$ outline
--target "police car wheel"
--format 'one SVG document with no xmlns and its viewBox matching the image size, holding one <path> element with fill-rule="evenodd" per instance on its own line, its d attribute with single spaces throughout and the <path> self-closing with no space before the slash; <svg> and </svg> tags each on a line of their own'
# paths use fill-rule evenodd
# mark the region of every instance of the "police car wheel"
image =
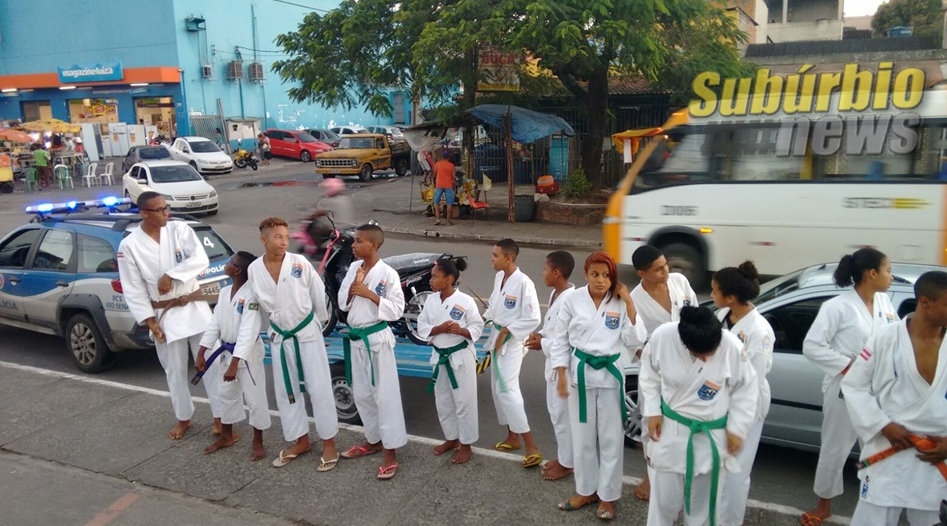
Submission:
<svg viewBox="0 0 947 526">
<path fill-rule="evenodd" d="M 88 314 L 80 313 L 72 316 L 66 326 L 65 337 L 74 362 L 78 369 L 86 373 L 96 373 L 104 371 L 112 365 L 114 357 L 109 349 L 105 340 L 94 321 Z"/>
<path fill-rule="evenodd" d="M 639 395 L 637 381 L 637 377 L 626 377 L 625 382 L 625 398 L 624 400 L 628 416 L 624 424 L 625 440 L 626 446 L 633 447 L 637 447 L 641 440 L 640 436 L 642 429 L 642 422 L 641 413 L 638 404 Z"/>
<path fill-rule="evenodd" d="M 354 395 L 351 387 L 346 383 L 344 362 L 337 362 L 330 365 L 331 383 L 339 422 L 356 425 L 360 425 L 361 421 L 354 400 Z"/>
</svg>

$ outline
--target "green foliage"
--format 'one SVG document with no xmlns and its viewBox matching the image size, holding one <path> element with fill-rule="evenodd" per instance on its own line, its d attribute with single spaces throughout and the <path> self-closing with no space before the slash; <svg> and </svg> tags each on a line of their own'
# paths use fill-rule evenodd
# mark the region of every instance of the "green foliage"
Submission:
<svg viewBox="0 0 947 526">
<path fill-rule="evenodd" d="M 593 189 L 592 183 L 588 180 L 583 169 L 579 168 L 571 172 L 567 178 L 563 188 L 564 195 L 568 198 L 585 198 L 589 196 Z"/>
<path fill-rule="evenodd" d="M 889 0 L 888 2 L 880 5 L 872 19 L 872 28 L 874 36 L 886 36 L 888 29 L 900 26 L 914 27 L 914 36 L 927 37 L 934 37 L 938 43 L 942 41 L 944 20 L 943 15 L 940 11 L 941 0 Z"/>
</svg>

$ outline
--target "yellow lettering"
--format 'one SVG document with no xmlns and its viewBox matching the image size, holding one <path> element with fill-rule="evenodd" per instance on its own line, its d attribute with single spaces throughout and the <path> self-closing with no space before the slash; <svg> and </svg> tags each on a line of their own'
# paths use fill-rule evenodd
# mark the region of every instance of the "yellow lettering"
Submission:
<svg viewBox="0 0 947 526">
<path fill-rule="evenodd" d="M 895 107 L 899 109 L 909 109 L 914 108 L 920 104 L 925 86 L 925 72 L 918 68 L 905 68 L 898 73 L 895 79 L 894 90 L 892 94 L 892 102 Z"/>
<path fill-rule="evenodd" d="M 825 112 L 829 110 L 832 92 L 841 84 L 841 73 L 836 72 L 834 73 L 824 73 L 820 74 L 816 105 L 816 112 Z"/>
<path fill-rule="evenodd" d="M 783 87 L 783 78 L 776 76 L 770 76 L 770 68 L 761 68 L 757 73 L 756 81 L 754 85 L 752 101 L 751 114 L 761 114 L 772 115 L 778 111 Z"/>
<path fill-rule="evenodd" d="M 695 79 L 692 84 L 693 93 L 699 98 L 689 103 L 689 112 L 694 117 L 708 117 L 717 111 L 717 96 L 709 86 L 720 86 L 720 75 L 715 72 L 710 71 L 700 73 Z"/>
<path fill-rule="evenodd" d="M 794 114 L 800 112 L 812 112 L 813 97 L 815 90 L 816 78 L 816 74 L 805 74 L 815 66 L 811 65 L 804 65 L 798 70 L 798 74 L 794 74 L 787 77 L 783 106 L 785 114 Z"/>
<path fill-rule="evenodd" d="M 891 86 L 891 81 L 893 62 L 879 62 L 878 73 L 876 79 L 876 83 L 873 98 L 872 108 L 876 110 L 884 110 L 888 108 L 889 97 L 889 93 Z"/>
<path fill-rule="evenodd" d="M 720 103 L 719 112 L 721 116 L 746 116 L 749 104 L 749 96 L 752 78 L 742 78 L 738 79 L 730 78 L 725 80 Z"/>
<path fill-rule="evenodd" d="M 839 111 L 861 111 L 868 108 L 871 98 L 871 92 L 873 77 L 872 73 L 867 70 L 860 70 L 858 63 L 851 63 L 844 66 L 842 77 L 841 90 L 839 102 Z"/>
</svg>

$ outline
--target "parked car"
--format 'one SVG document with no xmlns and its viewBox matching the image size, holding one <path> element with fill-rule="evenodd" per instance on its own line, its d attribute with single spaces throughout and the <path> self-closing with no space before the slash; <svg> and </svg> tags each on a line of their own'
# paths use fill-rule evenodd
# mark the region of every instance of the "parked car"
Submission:
<svg viewBox="0 0 947 526">
<path fill-rule="evenodd" d="M 359 125 L 349 125 L 347 126 L 338 126 L 330 128 L 330 130 L 340 136 L 359 134 L 369 133 L 367 129 Z"/>
<path fill-rule="evenodd" d="M 157 146 L 132 146 L 124 159 L 122 165 L 122 174 L 128 172 L 135 163 L 171 159 L 171 154 L 167 147 L 162 144 Z"/>
<path fill-rule="evenodd" d="M 305 131 L 321 142 L 328 144 L 334 148 L 338 147 L 339 142 L 341 138 L 338 134 L 328 129 L 309 129 Z"/>
<path fill-rule="evenodd" d="M 43 204 L 26 208 L 32 220 L 14 230 L 0 241 L 0 324 L 64 338 L 76 367 L 85 373 L 102 372 L 112 364 L 115 352 L 131 349 L 151 349 L 154 344 L 146 326 L 138 325 L 129 311 L 123 297 L 116 256 L 121 240 L 139 226 L 141 218 L 137 213 L 129 213 L 131 200 L 113 197 L 95 201 Z M 198 280 L 205 294 L 217 294 L 229 281 L 222 270 L 234 251 L 210 226 L 195 221 L 187 220 L 202 242 L 211 264 Z"/>
<path fill-rule="evenodd" d="M 329 144 L 320 141 L 306 131 L 296 130 L 269 129 L 264 133 L 270 140 L 271 151 L 272 155 L 298 159 L 304 162 L 310 162 L 318 156 L 333 149 Z"/>
<path fill-rule="evenodd" d="M 411 151 L 406 142 L 389 142 L 386 136 L 379 134 L 360 134 L 344 136 L 340 142 L 339 148 L 322 156 L 316 160 L 316 172 L 328 178 L 345 175 L 356 175 L 363 181 L 371 181 L 376 170 L 394 169 L 398 176 L 403 176 L 409 171 Z"/>
<path fill-rule="evenodd" d="M 402 130 L 395 126 L 371 126 L 367 128 L 368 132 L 373 133 L 384 134 L 391 141 L 401 141 L 405 140 Z"/>
<path fill-rule="evenodd" d="M 172 213 L 205 213 L 209 215 L 217 215 L 219 206 L 218 195 L 215 189 L 190 165 L 180 161 L 166 160 L 143 163 L 136 163 L 123 177 L 124 195 L 135 201 L 143 191 L 154 191 L 163 195 Z"/>
<path fill-rule="evenodd" d="M 220 149 L 216 143 L 204 137 L 188 136 L 190 137 L 178 137 L 169 148 L 172 158 L 189 164 L 203 175 L 214 175 L 231 173 L 233 169 L 233 162 L 229 155 Z"/>
</svg>

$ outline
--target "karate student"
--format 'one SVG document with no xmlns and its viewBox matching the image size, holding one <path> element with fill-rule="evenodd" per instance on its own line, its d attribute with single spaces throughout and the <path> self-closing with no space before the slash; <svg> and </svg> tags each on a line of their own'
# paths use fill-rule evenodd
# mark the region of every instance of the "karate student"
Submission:
<svg viewBox="0 0 947 526">
<path fill-rule="evenodd" d="M 482 335 L 484 323 L 474 300 L 468 295 L 456 289 L 457 280 L 467 265 L 465 259 L 442 259 L 435 263 L 430 281 L 431 288 L 435 293 L 427 298 L 418 319 L 418 331 L 420 336 L 428 340 L 434 348 L 431 358 L 434 369 L 431 387 L 434 391 L 437 413 L 446 441 L 434 448 L 434 455 L 441 455 L 451 450 L 456 450 L 451 462 L 458 464 L 466 463 L 472 454 L 471 445 L 479 439 L 476 369 L 476 352 L 474 344 Z"/>
<path fill-rule="evenodd" d="M 561 510 L 572 511 L 600 501 L 596 515 L 601 520 L 613 520 L 622 489 L 625 409 L 624 370 L 631 363 L 634 352 L 644 343 L 646 332 L 626 286 L 618 282 L 617 265 L 605 252 L 595 252 L 586 259 L 584 270 L 588 285 L 559 300 L 562 304 L 559 310 L 550 351 L 550 360 L 557 373 L 557 392 L 562 399 L 568 399 L 575 463 L 576 494 L 558 505 Z"/>
<path fill-rule="evenodd" d="M 749 301 L 759 295 L 759 274 L 753 262 L 747 261 L 737 267 L 727 267 L 716 272 L 712 280 L 711 298 L 718 310 L 718 317 L 729 331 L 737 336 L 743 345 L 743 354 L 755 371 L 760 394 L 753 422 L 744 441 L 743 447 L 736 456 L 737 470 L 727 472 L 723 490 L 720 518 L 720 523 L 726 526 L 738 526 L 743 524 L 750 485 L 750 478 L 761 435 L 764 421 L 770 406 L 770 388 L 766 376 L 772 367 L 775 336 L 771 326 Z"/>
<path fill-rule="evenodd" d="M 680 309 L 685 306 L 698 306 L 697 297 L 685 276 L 679 273 L 670 273 L 667 259 L 659 249 L 649 245 L 644 245 L 635 250 L 632 256 L 632 263 L 641 282 L 630 292 L 649 337 L 662 324 L 679 320 Z M 641 482 L 633 491 L 637 499 L 648 501 L 650 493 L 650 482 L 647 471 Z M 642 418 L 642 449 L 647 452 L 647 421 Z M 642 394 L 639 390 L 639 406 L 643 406 Z"/>
<path fill-rule="evenodd" d="M 544 266 L 543 279 L 545 284 L 553 289 L 550 294 L 548 305 L 541 332 L 532 333 L 526 340 L 526 347 L 532 350 L 541 350 L 545 356 L 544 376 L 547 383 L 546 395 L 547 407 L 554 430 L 558 449 L 558 458 L 545 463 L 542 468 L 544 480 L 558 480 L 567 476 L 573 472 L 574 464 L 573 445 L 568 400 L 560 396 L 558 390 L 558 372 L 552 365 L 550 353 L 555 333 L 555 328 L 559 311 L 564 299 L 575 290 L 575 286 L 568 281 L 575 266 L 573 255 L 565 251 L 554 251 L 547 255 Z"/>
<path fill-rule="evenodd" d="M 819 498 L 818 506 L 799 517 L 803 526 L 816 526 L 830 516 L 832 499 L 843 493 L 843 467 L 857 440 L 857 434 L 852 425 L 840 387 L 844 376 L 875 330 L 900 319 L 886 292 L 893 281 L 890 262 L 884 254 L 874 248 L 864 248 L 842 258 L 832 277 L 839 288 L 855 285 L 853 289 L 823 303 L 803 343 L 803 353 L 810 362 L 824 372 L 821 445 L 814 483 L 814 491 Z"/>
<path fill-rule="evenodd" d="M 204 454 L 210 454 L 222 448 L 230 447 L 239 440 L 239 435 L 233 433 L 233 424 L 242 421 L 246 416 L 243 405 L 244 399 L 250 411 L 250 424 L 253 429 L 251 460 L 255 461 L 264 458 L 266 451 L 263 444 L 263 430 L 268 429 L 271 423 L 267 399 L 264 363 L 264 350 L 260 334 L 263 328 L 260 307 L 250 287 L 246 286 L 249 265 L 257 258 L 253 254 L 242 251 L 233 255 L 225 267 L 224 272 L 234 283 L 222 288 L 210 322 L 202 338 L 195 367 L 202 375 L 207 369 L 208 364 L 219 363 L 221 369 L 226 368 L 219 390 L 222 407 L 222 423 L 220 436 L 215 442 L 204 449 Z M 216 349 L 208 357 L 206 352 L 216 345 Z"/>
<path fill-rule="evenodd" d="M 117 254 L 117 259 L 124 298 L 137 323 L 147 325 L 154 339 L 158 358 L 165 372 L 172 403 L 177 423 L 167 436 L 173 440 L 180 440 L 190 427 L 194 409 L 188 382 L 188 347 L 196 357 L 202 334 L 212 316 L 209 306 L 203 299 L 197 280 L 198 276 L 207 269 L 209 260 L 196 233 L 184 221 L 168 221 L 170 208 L 159 193 L 148 191 L 139 196 L 137 203 L 142 219 L 140 226 L 121 241 Z M 220 376 L 219 367 L 211 366 L 204 384 L 214 417 L 213 434 L 219 434 L 221 409 L 218 391 Z"/>
<path fill-rule="evenodd" d="M 842 382 L 842 389 L 852 423 L 864 446 L 861 451 L 862 462 L 891 447 L 896 451 L 894 455 L 870 464 L 858 472 L 861 480 L 860 497 L 851 523 L 861 526 L 896 526 L 904 508 L 911 526 L 926 526 L 938 523 L 938 511 L 942 500 L 947 498 L 947 465 L 947 403 L 944 398 L 947 387 L 947 351 L 944 347 L 945 328 L 947 324 L 947 272 L 933 271 L 920 276 L 914 286 L 917 303 L 917 311 L 898 323 L 878 329 L 856 359 Z M 917 449 L 910 439 L 911 435 L 929 438 L 934 447 Z"/>
<path fill-rule="evenodd" d="M 759 388 L 753 366 L 742 357 L 742 344 L 735 335 L 723 329 L 712 311 L 706 308 L 688 306 L 681 309 L 679 322 L 663 324 L 652 334 L 641 358 L 640 388 L 646 393 L 643 413 L 648 419 L 649 441 L 647 455 L 652 486 L 647 525 L 652 526 L 672 526 L 684 506 L 684 522 L 686 526 L 717 525 L 716 512 L 721 495 L 719 485 L 724 478 L 721 469 L 734 470 L 738 468 L 733 457 L 741 448 L 755 419 L 759 398 Z M 687 462 L 691 445 L 693 449 L 693 462 Z"/>
<path fill-rule="evenodd" d="M 334 469 L 339 459 L 334 438 L 338 431 L 338 422 L 327 356 L 321 331 L 321 322 L 327 319 L 325 288 L 322 280 L 305 256 L 288 252 L 289 239 L 288 222 L 276 216 L 261 221 L 259 228 L 265 253 L 250 264 L 248 271 L 249 285 L 269 321 L 274 389 L 285 440 L 295 442 L 292 446 L 282 450 L 273 462 L 274 467 L 282 467 L 311 450 L 306 407 L 302 399 L 303 385 L 310 398 L 317 435 L 323 440 L 323 451 L 317 471 L 324 472 Z"/>
<path fill-rule="evenodd" d="M 519 384 L 519 376 L 525 352 L 524 340 L 540 323 L 540 310 L 534 284 L 515 264 L 520 249 L 514 240 L 507 238 L 497 242 L 491 252 L 491 262 L 496 274 L 494 285 L 484 317 L 492 330 L 485 347 L 492 353 L 491 378 L 491 390 L 500 426 L 508 426 L 508 437 L 494 446 L 497 451 L 511 451 L 520 449 L 519 434 L 527 447 L 522 466 L 527 469 L 541 464 L 542 457 L 529 428 Z"/>
<path fill-rule="evenodd" d="M 379 258 L 378 252 L 384 241 L 383 230 L 376 225 L 366 224 L 357 228 L 352 249 L 357 260 L 350 265 L 338 292 L 338 304 L 342 310 L 348 312 L 347 321 L 350 328 L 344 343 L 347 349 L 346 360 L 355 403 L 363 424 L 365 443 L 351 448 L 343 454 L 343 458 L 358 458 L 384 451 L 377 478 L 384 480 L 393 478 L 399 466 L 396 457 L 396 449 L 408 444 L 397 367 L 394 352 L 395 338 L 387 323 L 401 319 L 404 313 L 405 301 L 398 272 Z"/>
</svg>

